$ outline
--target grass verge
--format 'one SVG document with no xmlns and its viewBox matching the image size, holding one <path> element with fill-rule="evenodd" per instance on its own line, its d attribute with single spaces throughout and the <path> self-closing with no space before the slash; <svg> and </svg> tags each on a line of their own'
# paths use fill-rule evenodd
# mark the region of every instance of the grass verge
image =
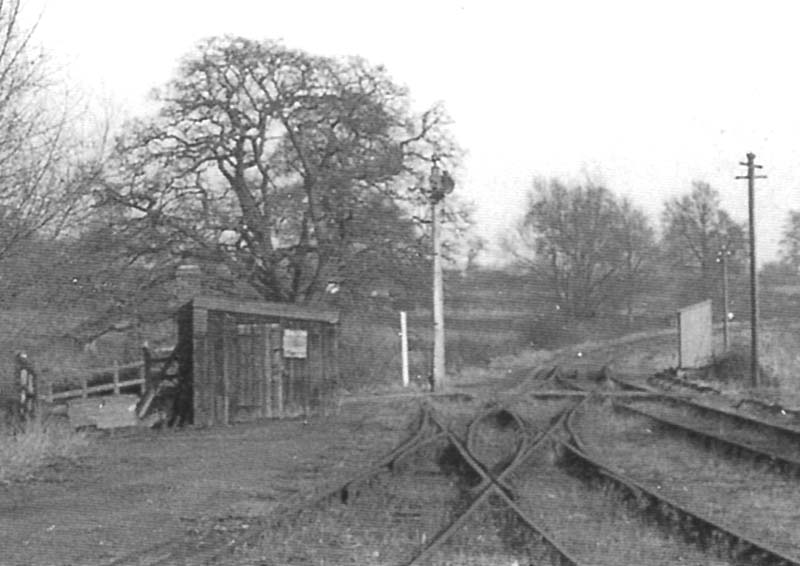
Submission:
<svg viewBox="0 0 800 566">
<path fill-rule="evenodd" d="M 706 448 L 680 432 L 667 432 L 655 425 L 650 419 L 616 415 L 595 405 L 584 413 L 579 424 L 580 433 L 585 441 L 597 451 L 602 451 L 602 459 L 612 462 L 628 475 L 668 495 L 688 507 L 701 511 L 722 523 L 733 526 L 791 554 L 800 544 L 800 518 L 796 512 L 800 499 L 797 495 L 796 481 L 785 477 L 766 466 L 744 459 L 727 457 L 724 451 Z"/>
<path fill-rule="evenodd" d="M 88 443 L 86 435 L 73 431 L 65 424 L 43 422 L 37 419 L 26 423 L 16 435 L 7 430 L 0 433 L 0 484 L 35 479 L 37 471 L 48 465 L 66 460 L 72 461 L 79 456 Z"/>
<path fill-rule="evenodd" d="M 584 563 L 600 566 L 636 566 L 644 564 L 651 566 L 665 566 L 675 564 L 698 564 L 729 565 L 728 561 L 716 561 L 704 551 L 673 536 L 651 521 L 646 520 L 626 502 L 624 495 L 606 484 L 585 481 L 548 462 L 544 458 L 532 462 L 515 473 L 511 481 L 521 495 L 520 507 L 534 520 L 538 522 L 569 551 Z"/>
</svg>

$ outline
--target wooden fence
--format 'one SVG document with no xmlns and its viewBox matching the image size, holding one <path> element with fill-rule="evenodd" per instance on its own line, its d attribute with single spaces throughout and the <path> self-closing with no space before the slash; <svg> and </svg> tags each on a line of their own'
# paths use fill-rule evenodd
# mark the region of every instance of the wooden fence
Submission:
<svg viewBox="0 0 800 566">
<path fill-rule="evenodd" d="M 147 390 L 153 364 L 165 362 L 171 358 L 172 348 L 155 350 L 160 356 L 151 356 L 148 350 L 144 349 L 143 361 L 122 365 L 116 363 L 110 367 L 93 369 L 89 374 L 81 378 L 79 388 L 64 391 L 54 392 L 52 383 L 47 384 L 47 390 L 42 396 L 43 400 L 51 403 L 74 398 L 86 398 L 91 394 L 111 392 L 115 395 L 119 395 L 122 389 L 138 386 L 140 394 L 144 395 Z M 111 374 L 112 382 L 95 385 L 88 385 L 94 378 Z M 133 379 L 122 380 L 121 375 L 136 369 L 138 376 Z"/>
</svg>

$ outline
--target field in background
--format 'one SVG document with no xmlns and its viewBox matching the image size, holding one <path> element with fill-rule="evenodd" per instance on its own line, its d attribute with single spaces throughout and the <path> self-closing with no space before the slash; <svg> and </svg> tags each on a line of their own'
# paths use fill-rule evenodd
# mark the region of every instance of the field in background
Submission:
<svg viewBox="0 0 800 566">
<path fill-rule="evenodd" d="M 552 350 L 591 340 L 604 340 L 644 330 L 670 328 L 673 310 L 666 306 L 654 307 L 656 301 L 650 301 L 650 311 L 644 311 L 641 307 L 632 321 L 623 313 L 609 313 L 582 321 L 569 320 L 547 290 L 533 284 L 528 276 L 501 271 L 477 270 L 465 275 L 455 272 L 448 273 L 445 279 L 445 314 L 447 366 L 449 374 L 458 375 L 477 368 L 487 368 L 498 357 L 506 358 L 534 350 Z M 400 332 L 399 313 L 367 311 L 345 315 L 342 327 L 342 371 L 345 389 L 384 387 L 401 383 Z M 408 313 L 408 322 L 411 378 L 421 384 L 427 383 L 432 363 L 432 317 L 429 311 L 422 309 Z"/>
<path fill-rule="evenodd" d="M 670 332 L 680 298 L 667 292 L 635 301 L 632 321 L 622 312 L 607 312 L 590 319 L 580 321 L 568 320 L 547 290 L 533 284 L 529 276 L 497 270 L 477 270 L 466 273 L 448 272 L 445 279 L 445 309 L 448 372 L 457 375 L 471 368 L 487 368 L 494 359 L 517 356 L 542 357 L 546 352 L 589 341 L 598 343 L 621 336 L 639 332 Z M 25 349 L 38 368 L 43 381 L 58 386 L 76 385 L 89 369 L 138 361 L 145 341 L 152 347 L 174 344 L 174 327 L 171 321 L 124 333 L 109 333 L 88 348 L 67 337 L 68 333 L 91 314 L 84 312 L 49 312 L 29 307 L 0 312 L 0 397 L 13 390 L 13 353 Z M 400 327 L 399 314 L 388 301 L 377 299 L 343 314 L 341 352 L 342 388 L 348 391 L 398 386 L 401 378 Z M 432 350 L 431 316 L 429 311 L 422 309 L 408 313 L 411 377 L 419 385 L 425 384 L 430 373 Z M 763 336 L 763 361 L 774 374 L 788 376 L 781 382 L 795 388 L 789 375 L 797 375 L 798 363 L 791 335 L 776 335 L 777 330 Z M 784 285 L 779 288 L 762 287 L 764 318 L 798 320 L 797 305 L 800 294 L 787 291 Z M 677 360 L 671 350 L 647 350 L 630 352 L 631 357 L 646 357 L 663 368 L 676 365 Z M 747 346 L 746 327 L 741 327 L 746 316 L 739 305 L 735 343 Z M 426 304 L 427 298 L 419 298 L 419 304 Z"/>
</svg>

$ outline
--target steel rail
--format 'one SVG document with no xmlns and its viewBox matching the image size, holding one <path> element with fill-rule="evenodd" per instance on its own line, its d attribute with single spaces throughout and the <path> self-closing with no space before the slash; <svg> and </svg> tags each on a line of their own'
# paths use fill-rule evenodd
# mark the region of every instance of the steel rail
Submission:
<svg viewBox="0 0 800 566">
<path fill-rule="evenodd" d="M 666 398 L 679 402 L 690 404 L 700 409 L 715 411 L 737 419 L 754 421 L 756 423 L 762 423 L 793 435 L 800 435 L 800 428 L 789 426 L 779 423 L 768 421 L 720 407 L 714 407 L 697 402 L 689 397 L 671 392 L 660 391 L 657 389 L 643 384 L 632 382 L 626 379 L 618 377 L 612 377 L 615 381 L 630 388 L 657 393 Z M 756 399 L 742 399 L 739 403 L 749 402 L 759 405 L 765 410 L 785 416 L 789 414 L 800 416 L 800 412 L 792 409 L 787 409 L 774 404 L 770 405 Z M 671 382 L 698 390 L 695 384 L 670 377 Z M 714 388 L 706 388 L 718 394 L 722 393 Z"/>
<path fill-rule="evenodd" d="M 529 389 L 532 384 L 548 382 L 560 371 L 560 367 L 556 365 L 549 368 L 545 367 L 539 367 L 531 371 L 529 375 L 514 385 L 502 391 L 506 395 L 515 395 L 523 393 L 527 394 L 536 391 L 535 389 L 531 390 Z"/>
<path fill-rule="evenodd" d="M 556 376 L 556 382 L 561 386 L 572 391 L 579 392 L 583 393 L 585 395 L 591 392 L 588 388 L 583 387 L 576 383 L 571 382 L 560 376 Z"/>
<path fill-rule="evenodd" d="M 614 409 L 627 411 L 653 420 L 657 422 L 687 433 L 699 439 L 710 440 L 722 445 L 750 455 L 759 460 L 767 460 L 774 463 L 780 464 L 782 468 L 792 470 L 796 473 L 800 472 L 800 460 L 781 454 L 765 447 L 761 447 L 738 440 L 732 439 L 710 431 L 704 430 L 666 416 L 655 414 L 643 409 L 622 403 L 613 403 Z"/>
<path fill-rule="evenodd" d="M 530 369 L 528 375 L 520 380 L 518 383 L 508 389 L 508 391 L 515 391 L 526 386 L 532 382 L 540 382 L 545 381 L 551 377 L 553 372 L 556 370 L 556 367 L 539 366 Z"/>
<path fill-rule="evenodd" d="M 721 394 L 721 391 L 711 386 L 682 380 L 676 377 L 663 375 L 654 375 L 649 378 L 651 379 L 665 381 L 670 384 L 693 390 L 698 392 L 705 393 L 709 392 L 714 393 Z"/>
<path fill-rule="evenodd" d="M 681 379 L 675 376 L 662 374 L 656 374 L 649 377 L 650 380 L 666 382 L 668 384 L 703 393 L 713 393 L 719 395 L 724 395 L 723 391 L 710 385 L 696 383 L 691 381 Z M 754 399 L 743 398 L 738 401 L 737 406 L 746 403 L 752 404 L 760 410 L 769 412 L 778 416 L 785 417 L 789 415 L 796 419 L 800 419 L 800 411 L 796 408 L 788 408 L 776 403 Z"/>
<path fill-rule="evenodd" d="M 614 410 L 625 410 L 653 420 L 701 439 L 719 444 L 728 448 L 732 448 L 740 453 L 745 453 L 759 460 L 765 460 L 777 465 L 781 471 L 790 471 L 796 474 L 800 472 L 800 460 L 763 447 L 758 446 L 693 426 L 666 416 L 660 415 L 621 402 L 613 402 Z M 796 442 L 800 441 L 800 431 L 723 409 L 700 404 L 684 398 L 666 393 L 659 396 L 668 402 L 685 405 L 697 411 L 733 420 L 740 424 L 757 427 L 784 436 L 792 436 L 791 440 Z M 623 386 L 644 391 L 651 389 L 616 377 L 612 378 Z"/>
<path fill-rule="evenodd" d="M 213 545 L 209 548 L 197 549 L 187 548 L 186 536 L 179 535 L 143 549 L 138 550 L 104 564 L 104 566 L 155 566 L 176 564 L 177 560 L 184 561 L 191 559 L 197 563 L 206 564 L 237 548 L 252 542 L 262 535 L 265 529 L 271 527 L 307 508 L 311 508 L 329 499 L 343 496 L 354 484 L 362 482 L 395 465 L 400 458 L 442 439 L 447 437 L 443 430 L 426 437 L 436 425 L 432 422 L 429 407 L 423 405 L 418 425 L 414 433 L 365 470 L 359 471 L 333 489 L 323 489 L 322 493 L 301 501 L 302 493 L 289 502 L 272 511 L 272 515 L 280 514 L 281 518 L 278 522 L 268 521 L 256 528 L 249 530 L 245 536 L 220 544 Z"/>
<path fill-rule="evenodd" d="M 503 393 L 507 395 L 523 395 L 526 397 L 541 398 L 568 397 L 566 398 L 584 397 L 589 394 L 590 390 L 570 381 L 562 375 L 560 366 L 555 365 L 548 370 L 544 368 L 539 369 L 521 383 Z M 663 393 L 653 390 L 642 389 L 637 391 L 630 390 L 624 391 L 603 391 L 602 394 L 610 397 L 645 398 L 660 397 Z M 525 389 L 532 382 L 551 382 L 556 386 L 562 389 Z"/>
<path fill-rule="evenodd" d="M 800 429 L 782 424 L 764 420 L 728 409 L 720 407 L 715 407 L 677 396 L 667 395 L 666 398 L 674 403 L 687 405 L 696 410 L 724 417 L 742 424 L 765 428 L 792 438 L 797 441 L 800 441 Z"/>
<path fill-rule="evenodd" d="M 722 407 L 714 407 L 682 396 L 664 392 L 660 396 L 673 404 L 686 406 L 695 411 L 734 421 L 738 424 L 762 429 L 781 436 L 791 441 L 800 443 L 800 428 L 789 426 L 783 424 L 765 420 Z M 624 386 L 652 391 L 652 389 L 620 378 L 613 378 Z"/>
<path fill-rule="evenodd" d="M 326 501 L 336 497 L 344 500 L 351 486 L 369 479 L 386 469 L 393 469 L 400 459 L 408 455 L 447 437 L 445 429 L 431 417 L 432 408 L 425 403 L 421 408 L 422 413 L 421 422 L 415 434 L 367 469 L 358 473 L 334 489 L 324 491 L 321 495 L 312 497 L 310 501 L 300 502 L 290 506 L 286 509 L 273 511 L 273 515 L 280 512 L 281 516 L 279 521 L 270 523 L 270 527 L 275 527 L 304 509 L 312 508 Z M 217 558 L 241 546 L 248 544 L 258 538 L 264 532 L 256 530 L 241 539 L 219 548 L 207 557 L 206 562 Z M 430 437 L 424 438 L 432 425 L 441 429 Z"/>
<path fill-rule="evenodd" d="M 527 447 L 520 446 L 511 464 L 496 476 L 489 474 L 457 437 L 432 414 L 432 419 L 444 428 L 451 443 L 459 452 L 462 457 L 483 479 L 479 487 L 482 491 L 456 519 L 438 532 L 424 548 L 408 561 L 403 566 L 415 566 L 428 557 L 438 548 L 460 527 L 464 524 L 475 510 L 494 493 L 498 495 L 501 499 L 539 539 L 545 542 L 548 547 L 556 552 L 559 563 L 574 566 L 579 566 L 580 562 L 569 553 L 541 526 L 527 516 L 501 486 L 507 485 L 505 479 L 553 433 L 561 427 L 567 411 L 563 411 L 559 418 L 544 431 L 539 434 Z"/>
<path fill-rule="evenodd" d="M 560 394 L 566 396 L 585 396 L 590 394 L 601 395 L 605 397 L 620 398 L 630 398 L 634 399 L 639 398 L 648 399 L 665 397 L 664 393 L 653 389 L 629 385 L 616 378 L 612 377 L 610 379 L 625 387 L 625 390 L 607 390 L 587 387 L 578 381 L 573 381 L 561 376 L 557 376 L 555 380 L 559 385 L 568 391 L 561 391 Z M 528 395 L 534 396 L 538 396 L 536 392 L 532 392 Z"/>
<path fill-rule="evenodd" d="M 698 412 L 733 421 L 739 424 L 767 431 L 772 434 L 776 434 L 793 442 L 800 443 L 800 429 L 760 419 L 728 409 L 706 405 L 685 397 L 665 392 L 660 392 L 641 384 L 634 383 L 618 377 L 611 377 L 615 381 L 625 387 L 643 392 L 651 392 L 659 398 L 676 405 L 683 405 Z M 704 436 L 711 439 L 757 456 L 780 462 L 790 467 L 796 468 L 800 467 L 800 460 L 782 455 L 776 452 L 690 426 L 666 417 L 658 416 L 641 409 L 635 409 L 629 405 L 615 402 L 615 408 L 621 407 L 634 412 L 639 412 L 646 416 L 655 420 L 662 420 L 666 424 L 700 436 Z"/>
<path fill-rule="evenodd" d="M 724 544 L 736 560 L 744 559 L 757 566 L 800 566 L 800 557 L 790 556 L 766 542 L 755 539 L 733 527 L 722 524 L 698 510 L 691 509 L 669 497 L 627 476 L 612 465 L 590 454 L 590 450 L 574 429 L 577 407 L 571 412 L 564 423 L 572 443 L 562 443 L 565 450 L 585 464 L 594 468 L 600 474 L 620 486 L 639 502 L 645 498 L 649 500 L 648 507 L 663 518 L 679 524 L 681 516 L 685 519 L 684 532 L 694 542 Z"/>
</svg>

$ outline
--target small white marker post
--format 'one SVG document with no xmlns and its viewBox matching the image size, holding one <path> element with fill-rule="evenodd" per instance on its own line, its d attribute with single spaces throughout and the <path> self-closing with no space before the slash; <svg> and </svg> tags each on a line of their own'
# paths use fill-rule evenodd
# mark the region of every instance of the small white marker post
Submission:
<svg viewBox="0 0 800 566">
<path fill-rule="evenodd" d="M 407 327 L 407 315 L 406 311 L 400 311 L 401 334 L 400 332 L 401 340 L 402 375 L 403 386 L 408 388 L 409 382 L 409 371 L 408 350 Z"/>
</svg>

